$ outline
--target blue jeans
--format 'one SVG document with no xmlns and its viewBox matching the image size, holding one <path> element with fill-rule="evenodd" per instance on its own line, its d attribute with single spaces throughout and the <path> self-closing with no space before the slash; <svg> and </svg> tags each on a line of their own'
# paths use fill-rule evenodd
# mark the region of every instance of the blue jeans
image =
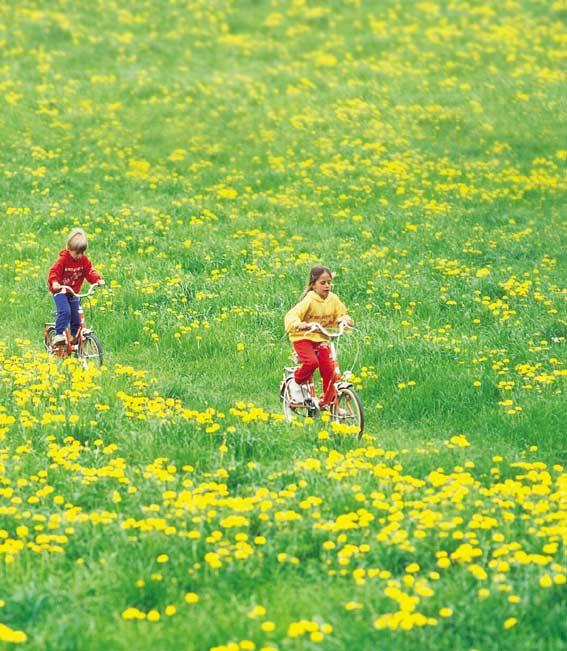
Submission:
<svg viewBox="0 0 567 651">
<path fill-rule="evenodd" d="M 75 296 L 67 294 L 58 294 L 53 296 L 57 309 L 57 315 L 55 327 L 57 335 L 63 334 L 66 328 L 70 326 L 71 336 L 75 336 L 79 328 L 80 322 L 79 307 L 80 303 L 80 299 Z"/>
</svg>

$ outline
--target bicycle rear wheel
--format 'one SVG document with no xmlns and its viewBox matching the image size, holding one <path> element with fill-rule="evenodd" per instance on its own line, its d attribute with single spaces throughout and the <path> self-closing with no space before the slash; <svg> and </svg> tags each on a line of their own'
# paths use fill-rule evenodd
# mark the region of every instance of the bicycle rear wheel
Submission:
<svg viewBox="0 0 567 651">
<path fill-rule="evenodd" d="M 293 402 L 289 386 L 290 382 L 292 378 L 289 378 L 284 381 L 281 391 L 281 396 L 283 407 L 283 412 L 287 422 L 291 422 L 294 416 L 299 420 L 304 420 L 307 418 L 313 418 L 316 414 L 316 410 L 312 407 L 305 404 L 298 404 Z"/>
<path fill-rule="evenodd" d="M 355 390 L 352 386 L 338 388 L 337 397 L 331 408 L 331 415 L 332 421 L 352 426 L 356 426 L 358 429 L 357 435 L 362 435 L 364 428 L 364 414 L 361 400 Z"/>
<path fill-rule="evenodd" d="M 98 338 L 95 334 L 91 333 L 85 335 L 82 343 L 77 352 L 77 356 L 86 364 L 90 361 L 94 362 L 99 366 L 103 364 L 103 354 L 102 347 Z"/>
</svg>

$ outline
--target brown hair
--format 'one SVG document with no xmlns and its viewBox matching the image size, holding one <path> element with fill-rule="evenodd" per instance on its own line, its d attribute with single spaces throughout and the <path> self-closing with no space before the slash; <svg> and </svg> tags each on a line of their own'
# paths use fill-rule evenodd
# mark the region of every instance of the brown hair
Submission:
<svg viewBox="0 0 567 651">
<path fill-rule="evenodd" d="M 314 285 L 321 275 L 325 273 L 329 274 L 332 279 L 332 273 L 329 268 L 321 264 L 317 264 L 312 267 L 310 271 L 307 284 L 299 300 L 301 300 L 306 296 L 308 292 L 312 290 Z"/>
<path fill-rule="evenodd" d="M 88 243 L 87 237 L 85 231 L 79 228 L 74 228 L 70 233 L 67 239 L 67 249 L 68 249 L 77 253 L 83 253 L 87 249 Z"/>
</svg>

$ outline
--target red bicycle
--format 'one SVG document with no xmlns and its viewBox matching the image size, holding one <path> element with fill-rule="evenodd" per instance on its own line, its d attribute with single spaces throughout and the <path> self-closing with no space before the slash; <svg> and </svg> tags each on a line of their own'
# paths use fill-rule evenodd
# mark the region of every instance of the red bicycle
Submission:
<svg viewBox="0 0 567 651">
<path fill-rule="evenodd" d="M 335 344 L 349 326 L 341 321 L 338 332 L 328 332 L 324 327 L 317 323 L 311 323 L 308 332 L 318 331 L 329 339 L 332 359 L 335 366 L 335 378 L 334 383 L 335 397 L 330 406 L 330 412 L 332 421 L 357 427 L 359 437 L 363 433 L 364 425 L 364 415 L 362 403 L 350 379 L 351 371 L 341 372 L 338 363 L 337 347 Z M 294 352 L 292 359 L 296 365 L 292 367 L 286 367 L 280 387 L 280 398 L 283 404 L 283 412 L 288 423 L 295 416 L 301 419 L 317 417 L 320 413 L 320 404 L 316 394 L 313 378 L 306 384 L 300 385 L 303 395 L 303 400 L 299 402 L 293 396 L 289 386 L 297 367 L 298 359 Z"/>
<path fill-rule="evenodd" d="M 103 362 L 103 353 L 101 344 L 92 327 L 86 327 L 83 307 L 79 302 L 79 309 L 80 323 L 78 331 L 73 338 L 68 327 L 65 331 L 65 342 L 59 344 L 54 344 L 52 340 L 56 337 L 55 323 L 51 322 L 45 323 L 44 330 L 44 344 L 48 353 L 61 358 L 71 357 L 75 357 L 83 361 L 85 367 L 91 359 L 101 366 Z M 97 282 L 89 288 L 88 292 L 81 294 L 76 293 L 70 286 L 63 285 L 61 289 L 60 294 L 70 293 L 80 299 L 89 298 L 99 286 Z M 54 311 L 51 315 L 56 316 L 58 312 Z"/>
</svg>

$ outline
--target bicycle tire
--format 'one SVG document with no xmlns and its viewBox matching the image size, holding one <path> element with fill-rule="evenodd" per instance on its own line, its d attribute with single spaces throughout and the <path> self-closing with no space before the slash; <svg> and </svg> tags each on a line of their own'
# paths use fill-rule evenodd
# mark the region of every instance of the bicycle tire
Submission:
<svg viewBox="0 0 567 651">
<path fill-rule="evenodd" d="M 90 333 L 85 336 L 82 344 L 77 352 L 77 356 L 85 362 L 88 363 L 92 358 L 100 367 L 103 363 L 103 352 L 101 344 L 97 336 L 94 333 Z"/>
<path fill-rule="evenodd" d="M 344 423 L 348 425 L 358 426 L 358 436 L 362 436 L 364 429 L 364 413 L 362 403 L 355 389 L 351 386 L 338 388 L 337 397 L 331 408 L 331 417 L 334 422 Z M 344 410 L 345 414 L 338 414 L 338 409 Z"/>
</svg>

